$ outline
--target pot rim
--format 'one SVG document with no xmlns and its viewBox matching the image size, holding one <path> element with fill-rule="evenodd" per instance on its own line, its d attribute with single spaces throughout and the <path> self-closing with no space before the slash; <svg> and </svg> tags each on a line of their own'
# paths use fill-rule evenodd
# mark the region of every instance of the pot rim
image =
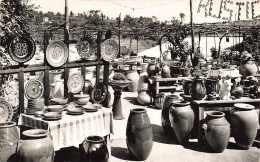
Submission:
<svg viewBox="0 0 260 162">
<path fill-rule="evenodd" d="M 100 143 L 104 141 L 104 137 L 95 135 L 91 136 L 89 136 L 85 138 L 85 141 L 95 143 Z"/>
<path fill-rule="evenodd" d="M 255 108 L 256 107 L 250 104 L 241 103 L 237 103 L 233 105 L 235 106 L 233 107 L 243 110 L 251 110 Z"/>
<path fill-rule="evenodd" d="M 218 118 L 226 116 L 224 115 L 226 114 L 220 111 L 208 111 L 210 112 L 206 112 L 206 113 L 208 116 Z"/>
<path fill-rule="evenodd" d="M 8 122 L 0 123 L 0 128 L 6 128 L 16 126 L 16 123 L 11 121 Z"/>
<path fill-rule="evenodd" d="M 30 129 L 32 130 L 27 130 L 22 133 L 23 135 L 27 137 L 31 137 L 35 138 L 44 137 L 48 135 L 49 135 L 49 131 L 42 129 Z"/>
<path fill-rule="evenodd" d="M 139 113 L 137 114 L 142 113 L 148 112 L 147 111 L 147 110 L 143 108 L 134 108 L 130 110 L 132 113 Z"/>
</svg>

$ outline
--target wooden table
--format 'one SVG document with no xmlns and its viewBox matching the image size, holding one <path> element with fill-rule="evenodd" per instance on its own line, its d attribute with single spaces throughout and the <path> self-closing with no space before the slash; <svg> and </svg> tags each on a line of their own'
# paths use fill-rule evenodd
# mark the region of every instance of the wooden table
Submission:
<svg viewBox="0 0 260 162">
<path fill-rule="evenodd" d="M 256 110 L 260 108 L 260 99 L 253 99 L 246 97 L 242 97 L 241 99 L 229 100 L 217 100 L 213 101 L 203 100 L 192 100 L 191 103 L 192 109 L 194 110 L 195 116 L 194 129 L 193 127 L 192 136 L 194 138 L 198 138 L 199 142 L 201 142 L 202 138 L 202 126 L 204 119 L 204 112 L 207 111 L 220 111 L 229 112 L 234 108 L 234 104 L 237 103 L 247 103 L 255 106 Z M 226 116 L 227 120 L 230 121 L 229 116 L 230 115 Z"/>
</svg>

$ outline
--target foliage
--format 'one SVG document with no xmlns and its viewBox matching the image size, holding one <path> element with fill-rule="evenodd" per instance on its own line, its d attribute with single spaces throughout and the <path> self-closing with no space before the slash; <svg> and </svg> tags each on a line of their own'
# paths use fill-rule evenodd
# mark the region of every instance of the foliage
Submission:
<svg viewBox="0 0 260 162">
<path fill-rule="evenodd" d="M 216 48 L 214 47 L 213 46 L 210 50 L 211 54 L 211 56 L 213 59 L 217 59 L 218 57 L 218 52 Z"/>
</svg>

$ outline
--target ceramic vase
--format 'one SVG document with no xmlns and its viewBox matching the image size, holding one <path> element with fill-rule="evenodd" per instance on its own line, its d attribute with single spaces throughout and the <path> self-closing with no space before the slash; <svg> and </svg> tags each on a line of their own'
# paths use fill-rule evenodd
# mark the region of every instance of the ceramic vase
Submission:
<svg viewBox="0 0 260 162">
<path fill-rule="evenodd" d="M 206 90 L 205 85 L 202 79 L 200 78 L 194 78 L 192 83 L 191 86 L 191 95 L 192 99 L 196 100 L 200 100 L 204 98 L 206 94 Z"/>
<path fill-rule="evenodd" d="M 230 118 L 231 120 L 231 126 L 234 136 L 234 138 L 238 146 L 242 149 L 248 150 L 252 145 L 256 136 L 258 127 L 259 127 L 258 114 L 253 105 L 240 103 L 238 103 L 233 106 L 236 106 L 232 109 Z"/>
<path fill-rule="evenodd" d="M 153 103 L 153 99 L 151 95 L 148 90 L 146 90 L 142 89 L 138 91 L 138 93 L 137 100 L 140 105 L 147 106 Z"/>
<path fill-rule="evenodd" d="M 17 144 L 19 140 L 19 135 L 16 127 L 16 123 L 14 122 L 6 122 L 4 123 L 0 123 L 0 160 L 1 162 L 12 161 L 16 161 L 15 157 L 16 147 L 17 149 Z"/>
<path fill-rule="evenodd" d="M 54 148 L 52 140 L 50 137 L 49 133 L 47 130 L 39 129 L 30 129 L 32 130 L 27 130 L 22 133 L 23 137 L 22 140 L 19 141 L 17 151 L 17 158 L 18 162 L 53 162 L 54 160 Z"/>
<path fill-rule="evenodd" d="M 226 148 L 228 144 L 230 136 L 230 125 L 226 119 L 225 120 L 225 115 L 223 112 L 217 111 L 211 111 L 213 112 L 208 112 L 206 118 L 205 117 L 205 122 L 202 126 L 202 127 L 204 130 L 204 132 L 205 138 L 209 146 L 213 151 L 214 152 L 219 153 L 223 152 Z"/>
<path fill-rule="evenodd" d="M 140 77 L 136 70 L 130 70 L 132 71 L 128 71 L 126 77 L 128 79 L 132 81 L 131 84 L 128 85 L 128 90 L 131 92 L 136 92 L 138 88 L 138 82 Z"/>
<path fill-rule="evenodd" d="M 185 95 L 190 95 L 191 86 L 192 80 L 191 79 L 187 79 L 185 80 L 184 81 L 183 86 L 183 90 Z"/>
<path fill-rule="evenodd" d="M 81 151 L 81 161 L 88 162 L 108 162 L 109 160 L 109 155 L 107 145 L 105 141 L 104 137 L 100 136 L 89 136 L 83 141 Z"/>
<path fill-rule="evenodd" d="M 220 85 L 219 84 L 219 80 L 215 78 L 207 78 L 205 81 L 206 94 L 209 94 L 214 93 L 218 94 L 219 92 Z"/>
<path fill-rule="evenodd" d="M 146 109 L 141 108 L 137 108 L 135 109 L 131 109 L 127 124 L 126 133 L 126 141 L 129 152 L 138 160 L 146 160 L 150 154 L 153 144 L 153 135 L 152 126 L 148 115 Z"/>
</svg>

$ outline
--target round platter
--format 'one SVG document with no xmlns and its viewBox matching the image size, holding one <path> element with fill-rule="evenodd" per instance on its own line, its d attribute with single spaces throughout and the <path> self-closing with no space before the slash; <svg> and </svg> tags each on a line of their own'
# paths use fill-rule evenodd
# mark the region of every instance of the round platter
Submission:
<svg viewBox="0 0 260 162">
<path fill-rule="evenodd" d="M 71 75 L 68 80 L 67 84 L 68 88 L 71 91 L 69 92 L 76 93 L 77 93 L 81 91 L 83 87 L 84 83 L 84 79 L 82 75 L 77 73 L 75 73 Z"/>
<path fill-rule="evenodd" d="M 37 99 L 41 97 L 42 97 L 44 89 L 43 83 L 40 81 L 36 79 L 32 79 L 34 80 L 29 80 L 26 85 L 25 88 L 25 94 L 28 99 Z"/>
<path fill-rule="evenodd" d="M 59 67 L 61 66 L 67 61 L 68 57 L 68 49 L 65 43 L 61 41 L 53 41 L 47 46 L 46 53 L 46 58 L 49 64 L 54 67 Z"/>
<path fill-rule="evenodd" d="M 89 35 L 85 35 L 87 36 L 84 36 L 81 40 L 77 42 L 77 51 L 80 56 L 84 59 L 89 60 L 90 56 L 96 53 L 96 44 L 93 37 Z"/>
<path fill-rule="evenodd" d="M 104 41 L 101 46 L 101 54 L 102 58 L 106 61 L 111 61 L 115 59 L 117 57 L 119 49 L 118 50 L 118 45 L 116 41 L 112 39 L 108 39 Z"/>
<path fill-rule="evenodd" d="M 31 37 L 27 36 L 16 36 L 11 42 L 8 47 L 8 52 L 13 60 L 19 63 L 23 63 L 28 61 L 31 60 L 35 53 L 36 47 L 34 40 Z"/>
<path fill-rule="evenodd" d="M 13 116 L 13 109 L 11 105 L 9 103 L 2 99 L 0 99 L 0 123 L 5 123 L 3 122 L 11 121 L 11 120 Z"/>
<path fill-rule="evenodd" d="M 108 91 L 107 86 L 102 83 L 98 83 L 100 84 L 95 85 L 91 93 L 91 98 L 94 104 L 95 103 L 102 103 L 105 99 L 107 95 Z"/>
</svg>

